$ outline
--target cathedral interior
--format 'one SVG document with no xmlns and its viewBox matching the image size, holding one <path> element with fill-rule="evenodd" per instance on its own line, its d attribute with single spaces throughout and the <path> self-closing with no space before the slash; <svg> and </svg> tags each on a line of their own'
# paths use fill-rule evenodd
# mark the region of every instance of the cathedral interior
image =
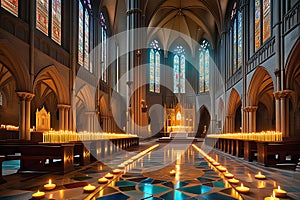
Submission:
<svg viewBox="0 0 300 200">
<path fill-rule="evenodd" d="M 27 199 L 125 199 L 166 199 L 237 200 L 272 199 L 300 199 L 300 134 L 300 58 L 300 2 L 295 0 L 93 0 L 0 0 L 0 199 L 22 200 Z"/>
</svg>

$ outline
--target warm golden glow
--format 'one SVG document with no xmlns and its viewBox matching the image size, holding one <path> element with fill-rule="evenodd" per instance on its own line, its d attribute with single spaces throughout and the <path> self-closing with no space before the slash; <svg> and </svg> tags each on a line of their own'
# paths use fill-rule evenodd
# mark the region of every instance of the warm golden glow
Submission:
<svg viewBox="0 0 300 200">
<path fill-rule="evenodd" d="M 49 190 L 47 191 L 55 189 L 56 185 L 57 184 L 53 184 L 51 179 L 49 179 L 48 183 L 44 185 L 44 190 Z"/>
<path fill-rule="evenodd" d="M 84 186 L 83 190 L 86 192 L 93 192 L 96 188 L 96 187 L 90 184 L 86 185 L 88 186 Z"/>
<path fill-rule="evenodd" d="M 256 133 L 258 132 L 248 133 L 233 133 L 215 134 L 211 134 L 206 136 L 209 138 L 213 138 L 230 139 L 235 139 L 244 140 L 255 141 L 274 142 L 281 142 L 282 140 L 282 132 L 270 131 L 263 131 L 263 132 Z"/>
<path fill-rule="evenodd" d="M 32 194 L 32 198 L 36 199 L 40 199 L 44 197 L 45 196 L 45 192 L 42 192 L 38 190 L 37 192 Z"/>
</svg>

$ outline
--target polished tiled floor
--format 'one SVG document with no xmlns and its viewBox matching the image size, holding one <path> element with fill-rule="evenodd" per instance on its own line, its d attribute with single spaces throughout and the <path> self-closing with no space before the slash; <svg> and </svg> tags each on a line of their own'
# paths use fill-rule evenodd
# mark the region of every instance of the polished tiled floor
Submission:
<svg viewBox="0 0 300 200">
<path fill-rule="evenodd" d="M 300 199 L 300 181 L 292 171 L 286 171 L 269 168 L 260 167 L 252 163 L 245 162 L 243 159 L 233 157 L 218 151 L 207 151 L 211 157 L 215 158 L 248 187 L 250 187 L 250 193 L 246 195 L 239 195 L 225 180 L 221 174 L 206 162 L 202 155 L 191 146 L 179 144 L 160 144 L 159 148 L 143 157 L 126 168 L 126 172 L 122 175 L 117 176 L 108 184 L 104 186 L 102 185 L 99 192 L 94 195 L 94 199 L 115 199 L 119 200 L 132 199 L 177 199 L 197 199 L 228 200 L 241 198 L 246 199 L 263 199 L 271 194 L 273 187 L 279 185 L 289 193 L 287 199 Z M 18 174 L 5 176 L 7 183 L 0 185 L 0 199 L 30 199 L 33 192 L 43 188 L 43 184 L 45 184 L 50 177 L 58 185 L 54 191 L 46 192 L 46 200 L 50 195 L 55 199 L 84 199 L 88 194 L 83 192 L 82 187 L 90 183 L 100 187 L 96 180 L 103 176 L 113 168 L 117 167 L 121 163 L 142 150 L 151 146 L 155 142 L 150 142 L 130 151 L 107 156 L 99 162 L 80 168 L 73 172 L 65 175 L 49 174 Z M 259 181 L 254 178 L 254 174 L 261 170 L 268 178 L 263 181 Z M 170 176 L 168 172 L 173 169 L 177 171 L 176 176 Z M 199 142 L 199 147 L 203 144 Z M 10 170 L 8 165 L 6 169 Z"/>
</svg>

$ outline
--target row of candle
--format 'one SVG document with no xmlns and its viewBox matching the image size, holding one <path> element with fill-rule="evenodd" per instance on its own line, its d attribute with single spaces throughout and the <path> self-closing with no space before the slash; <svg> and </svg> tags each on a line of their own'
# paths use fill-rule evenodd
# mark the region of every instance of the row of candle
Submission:
<svg viewBox="0 0 300 200">
<path fill-rule="evenodd" d="M 208 160 L 210 164 L 216 168 L 216 169 L 222 173 L 223 173 L 224 177 L 228 179 L 227 181 L 233 185 L 237 184 L 240 182 L 239 180 L 234 178 L 234 174 L 228 172 L 227 168 L 223 166 L 218 162 L 205 153 L 204 151 L 194 144 L 192 146 L 197 150 Z M 264 198 L 264 200 L 277 200 L 279 199 L 275 197 L 286 197 L 287 193 L 286 191 L 281 189 L 279 185 L 278 188 L 273 190 L 273 194 L 269 197 Z M 246 194 L 247 193 L 250 191 L 250 188 L 244 186 L 242 182 L 241 185 L 234 188 L 238 191 L 238 192 Z M 266 179 L 266 176 L 264 175 L 260 172 L 254 176 L 257 179 L 261 180 Z"/>
<path fill-rule="evenodd" d="M 206 136 L 209 138 L 216 138 L 229 139 L 233 139 L 248 140 L 254 141 L 273 142 L 281 142 L 282 140 L 282 132 L 270 131 L 265 131 L 267 132 L 249 133 L 233 133 L 215 134 L 211 134 Z"/>
<path fill-rule="evenodd" d="M 97 132 L 78 132 L 78 133 L 70 131 L 51 131 L 43 133 L 43 142 L 46 143 L 65 143 L 73 141 L 82 141 L 99 140 L 108 139 L 127 138 L 133 138 L 137 137 L 136 135 L 132 135 L 119 133 L 115 133 Z"/>
<path fill-rule="evenodd" d="M 0 129 L 10 130 L 14 131 L 18 131 L 19 129 L 19 127 L 17 126 L 9 125 L 5 125 L 1 124 Z"/>
</svg>

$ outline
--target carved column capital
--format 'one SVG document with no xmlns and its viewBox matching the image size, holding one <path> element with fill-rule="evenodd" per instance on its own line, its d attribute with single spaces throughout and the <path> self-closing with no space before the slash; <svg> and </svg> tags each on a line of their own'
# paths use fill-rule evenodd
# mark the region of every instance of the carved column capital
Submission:
<svg viewBox="0 0 300 200">
<path fill-rule="evenodd" d="M 31 101 L 34 97 L 35 95 L 31 93 L 27 92 L 19 91 L 20 92 L 16 92 L 21 102 L 22 101 Z"/>
</svg>

